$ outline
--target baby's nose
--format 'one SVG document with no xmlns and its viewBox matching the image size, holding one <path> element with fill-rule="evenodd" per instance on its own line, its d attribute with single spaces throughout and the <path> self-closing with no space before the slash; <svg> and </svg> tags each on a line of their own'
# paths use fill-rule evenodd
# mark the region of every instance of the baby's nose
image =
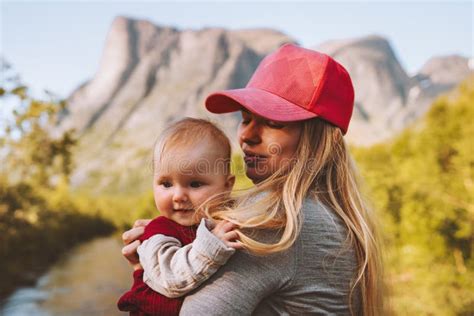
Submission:
<svg viewBox="0 0 474 316">
<path fill-rule="evenodd" d="M 173 201 L 177 203 L 185 202 L 188 200 L 187 196 L 186 191 L 180 188 L 176 188 L 176 189 L 173 196 Z"/>
</svg>

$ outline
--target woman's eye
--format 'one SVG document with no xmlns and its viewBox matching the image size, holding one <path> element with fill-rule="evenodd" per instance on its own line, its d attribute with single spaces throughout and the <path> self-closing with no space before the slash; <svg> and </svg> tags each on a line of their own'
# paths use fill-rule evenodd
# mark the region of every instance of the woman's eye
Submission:
<svg viewBox="0 0 474 316">
<path fill-rule="evenodd" d="M 267 126 L 272 127 L 270 128 L 280 129 L 285 127 L 286 126 L 280 123 L 278 123 L 274 121 L 267 121 Z"/>
<path fill-rule="evenodd" d="M 242 116 L 242 119 L 241 124 L 245 125 L 249 123 L 250 123 L 251 117 L 249 113 L 241 111 L 243 112 L 241 112 Z"/>
<path fill-rule="evenodd" d="M 202 186 L 203 184 L 202 182 L 196 181 L 192 181 L 190 184 L 191 187 L 194 188 L 198 188 Z"/>
<path fill-rule="evenodd" d="M 166 188 L 170 188 L 172 186 L 171 182 L 165 181 L 166 182 L 162 182 L 159 184 Z"/>
</svg>

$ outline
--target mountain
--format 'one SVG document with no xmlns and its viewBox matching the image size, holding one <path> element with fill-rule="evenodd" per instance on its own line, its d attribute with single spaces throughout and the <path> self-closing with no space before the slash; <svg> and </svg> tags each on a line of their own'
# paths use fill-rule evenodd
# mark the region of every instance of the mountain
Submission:
<svg viewBox="0 0 474 316">
<path fill-rule="evenodd" d="M 72 176 L 73 184 L 97 185 L 102 188 L 127 190 L 131 185 L 141 187 L 150 172 L 141 167 L 151 162 L 151 148 L 159 133 L 167 123 L 185 116 L 206 117 L 218 122 L 233 139 L 240 115 L 213 116 L 204 109 L 203 100 L 208 93 L 216 89 L 236 88 L 244 86 L 262 58 L 267 54 L 285 43 L 296 41 L 279 32 L 267 29 L 230 31 L 216 28 L 197 30 L 178 30 L 174 28 L 158 26 L 146 21 L 118 17 L 114 21 L 107 37 L 99 68 L 95 76 L 72 93 L 68 101 L 68 109 L 63 115 L 59 126 L 60 130 L 75 128 L 80 136 L 80 143 L 77 154 L 77 172 Z"/>
<path fill-rule="evenodd" d="M 68 107 L 62 116 L 57 130 L 75 128 L 81 138 L 76 156 L 77 167 L 72 179 L 74 184 L 114 191 L 140 190 L 146 187 L 151 174 L 151 168 L 143 168 L 151 163 L 151 149 L 160 131 L 170 122 L 185 116 L 206 117 L 218 122 L 234 141 L 239 114 L 213 115 L 204 110 L 203 100 L 213 90 L 243 87 L 263 57 L 285 43 L 297 43 L 294 39 L 278 31 L 266 29 L 229 30 L 218 28 L 209 28 L 198 30 L 179 30 L 173 27 L 159 26 L 146 21 L 117 16 L 113 22 L 107 37 L 98 70 L 92 79 L 78 87 L 68 99 Z M 369 36 L 362 38 L 324 43 L 315 48 L 331 55 L 348 69 L 353 79 L 356 92 L 356 108 L 347 138 L 352 144 L 365 145 L 384 140 L 399 131 L 425 113 L 433 99 L 442 92 L 448 91 L 468 74 L 469 70 L 466 58 L 454 56 L 432 58 L 415 76 L 410 77 L 400 64 L 389 42 L 381 36 Z"/>
<path fill-rule="evenodd" d="M 331 41 L 318 45 L 315 49 L 329 54 L 346 67 L 353 80 L 355 91 L 355 109 L 347 137 L 348 141 L 356 145 L 368 145 L 385 140 L 412 124 L 426 112 L 433 101 L 439 95 L 452 89 L 472 72 L 468 65 L 468 59 L 460 56 L 451 56 L 435 57 L 429 60 L 415 76 L 409 76 L 401 65 L 391 45 L 385 38 L 378 36 L 367 36 L 367 37 L 349 40 Z"/>
</svg>

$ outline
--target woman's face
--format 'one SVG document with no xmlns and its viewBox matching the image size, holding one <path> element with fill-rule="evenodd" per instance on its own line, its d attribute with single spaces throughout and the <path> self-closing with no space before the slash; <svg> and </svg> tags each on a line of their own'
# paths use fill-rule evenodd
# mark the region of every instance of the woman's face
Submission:
<svg viewBox="0 0 474 316">
<path fill-rule="evenodd" d="M 245 155 L 244 160 L 246 168 L 246 174 L 255 184 L 261 182 L 269 177 L 280 168 L 288 164 L 295 156 L 302 128 L 302 124 L 297 122 L 286 123 L 271 121 L 256 115 L 246 110 L 242 110 L 242 120 L 239 126 L 238 133 L 238 137 L 239 143 Z"/>
</svg>

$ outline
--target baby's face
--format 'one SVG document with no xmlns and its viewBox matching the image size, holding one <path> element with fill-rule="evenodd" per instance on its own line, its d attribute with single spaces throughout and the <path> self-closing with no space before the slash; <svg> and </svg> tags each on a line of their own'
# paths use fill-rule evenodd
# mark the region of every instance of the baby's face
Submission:
<svg viewBox="0 0 474 316">
<path fill-rule="evenodd" d="M 207 145 L 201 144 L 186 150 L 173 149 L 168 151 L 167 155 L 162 155 L 160 162 L 155 162 L 155 167 L 153 187 L 155 204 L 161 215 L 170 219 L 183 226 L 191 226 L 196 224 L 200 220 L 198 216 L 195 216 L 195 209 L 210 197 L 216 194 L 232 190 L 234 179 L 227 170 L 223 170 L 225 165 L 221 155 Z"/>
</svg>

